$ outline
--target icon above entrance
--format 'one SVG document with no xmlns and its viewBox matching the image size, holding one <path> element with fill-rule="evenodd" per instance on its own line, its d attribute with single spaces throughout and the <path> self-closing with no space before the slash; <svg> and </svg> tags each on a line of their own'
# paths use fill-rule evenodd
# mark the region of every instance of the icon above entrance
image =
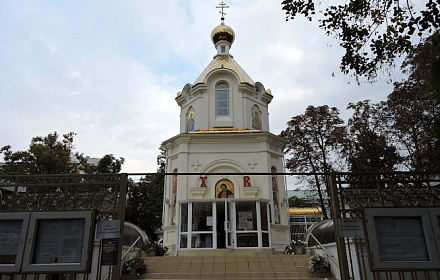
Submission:
<svg viewBox="0 0 440 280">
<path fill-rule="evenodd" d="M 216 198 L 234 198 L 234 186 L 232 182 L 226 179 L 224 179 L 217 182 L 215 189 Z"/>
</svg>

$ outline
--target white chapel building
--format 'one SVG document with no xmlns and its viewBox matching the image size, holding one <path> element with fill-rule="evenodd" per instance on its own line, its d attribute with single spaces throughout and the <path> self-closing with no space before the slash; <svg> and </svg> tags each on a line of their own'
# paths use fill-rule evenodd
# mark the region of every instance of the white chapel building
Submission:
<svg viewBox="0 0 440 280">
<path fill-rule="evenodd" d="M 259 82 L 254 82 L 229 53 L 235 38 L 234 30 L 225 24 L 222 16 L 221 24 L 213 29 L 211 37 L 217 53 L 207 67 L 192 84 L 186 84 L 175 100 L 181 108 L 180 119 L 180 133 L 164 142 L 166 153 L 166 171 L 175 175 L 166 177 L 165 186 L 165 200 L 163 217 L 164 245 L 171 248 L 171 253 L 177 254 L 183 250 L 258 249 L 274 249 L 280 252 L 290 241 L 288 209 L 284 177 L 275 173 L 283 173 L 283 148 L 286 140 L 269 132 L 268 106 L 274 96 Z"/>
</svg>

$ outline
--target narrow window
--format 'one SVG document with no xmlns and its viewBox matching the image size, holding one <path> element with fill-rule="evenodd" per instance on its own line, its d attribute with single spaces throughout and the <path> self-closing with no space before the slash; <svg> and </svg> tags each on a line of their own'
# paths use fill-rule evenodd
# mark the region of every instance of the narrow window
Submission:
<svg viewBox="0 0 440 280">
<path fill-rule="evenodd" d="M 225 53 L 225 46 L 221 46 L 221 53 Z"/>
<path fill-rule="evenodd" d="M 216 86 L 216 116 L 229 116 L 229 89 L 228 85 L 224 83 L 221 83 Z"/>
</svg>

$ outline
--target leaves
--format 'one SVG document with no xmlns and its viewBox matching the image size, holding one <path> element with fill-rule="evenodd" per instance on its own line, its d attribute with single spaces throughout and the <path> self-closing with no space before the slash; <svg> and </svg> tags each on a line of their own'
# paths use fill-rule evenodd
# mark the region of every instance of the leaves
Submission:
<svg viewBox="0 0 440 280">
<path fill-rule="evenodd" d="M 304 114 L 293 117 L 288 123 L 286 130 L 282 131 L 280 136 L 284 137 L 287 141 L 285 152 L 292 157 L 286 161 L 287 168 L 293 172 L 310 172 L 314 173 L 331 171 L 337 162 L 339 151 L 341 150 L 346 139 L 346 129 L 344 125 L 344 121 L 340 118 L 338 109 L 334 107 L 330 108 L 326 105 L 317 107 L 308 106 Z M 324 201 L 324 196 L 321 187 L 327 185 L 315 175 L 313 185 L 317 189 L 324 217 L 327 218 L 327 213 Z"/>
<path fill-rule="evenodd" d="M 162 227 L 162 219 L 164 184 L 165 174 L 164 176 L 165 168 L 165 149 L 162 144 L 159 148 L 160 153 L 157 158 L 158 170 L 157 174 L 150 175 L 142 178 L 137 182 L 130 181 L 129 183 L 127 204 L 125 217 L 127 221 L 135 224 L 142 228 L 146 232 L 150 239 L 155 240 L 157 236 L 157 231 Z"/>
<path fill-rule="evenodd" d="M 293 117 L 288 123 L 287 129 L 282 132 L 281 136 L 285 137 L 288 141 L 285 152 L 293 156 L 294 160 L 288 160 L 287 167 L 294 172 L 329 172 L 332 168 L 332 160 L 330 160 L 330 156 L 333 151 L 340 149 L 345 137 L 346 131 L 343 125 L 344 121 L 339 118 L 339 111 L 335 108 L 330 108 L 326 105 L 317 107 L 309 106 L 304 114 Z"/>
<path fill-rule="evenodd" d="M 344 153 L 347 158 L 349 166 L 349 170 L 353 172 L 388 172 L 395 171 L 401 160 L 396 148 L 392 143 L 389 133 L 388 122 L 385 113 L 387 109 L 381 103 L 377 104 L 371 104 L 368 99 L 357 103 L 350 103 L 347 108 L 354 111 L 348 122 L 349 140 L 344 148 Z"/>
<path fill-rule="evenodd" d="M 59 140 L 59 134 L 55 132 L 43 137 L 39 136 L 32 138 L 28 151 L 21 151 L 13 152 L 10 145 L 3 147 L 0 151 L 4 155 L 5 165 L 0 168 L 0 174 L 19 175 L 54 174 L 77 174 L 82 172 L 87 174 L 106 173 L 119 173 L 124 162 L 124 158 L 117 159 L 111 154 L 105 156 L 99 161 L 97 165 L 90 164 L 82 154 L 77 153 L 73 154 L 74 145 L 73 144 L 75 133 L 71 132 L 63 134 L 63 138 Z"/>
<path fill-rule="evenodd" d="M 122 166 L 125 161 L 125 159 L 121 157 L 118 159 L 116 158 L 111 154 L 107 155 L 106 154 L 103 158 L 102 157 L 98 163 L 96 170 L 97 173 L 119 173 L 121 170 Z"/>
<path fill-rule="evenodd" d="M 63 135 L 63 139 L 59 141 L 57 132 L 53 132 L 44 137 L 33 137 L 28 151 L 23 151 L 11 152 L 11 146 L 6 146 L 1 149 L 6 163 L 0 171 L 1 173 L 14 175 L 33 174 L 65 174 L 70 173 L 73 168 L 70 158 L 71 150 L 73 146 L 73 136 L 76 135 L 72 132 Z"/>
<path fill-rule="evenodd" d="M 157 235 L 157 230 L 161 229 L 162 223 L 163 189 L 164 183 L 164 173 L 156 173 L 156 174 L 141 178 L 139 182 L 130 181 L 129 184 L 127 204 L 125 217 L 126 221 L 133 223 L 142 228 L 151 239 L 156 239 Z"/>
<path fill-rule="evenodd" d="M 358 79 L 363 77 L 370 81 L 374 81 L 381 70 L 388 72 L 398 58 L 411 52 L 417 43 L 423 39 L 433 34 L 438 30 L 440 22 L 439 11 L 440 5 L 438 1 L 428 0 L 425 6 L 414 6 L 411 1 L 389 0 L 378 1 L 366 0 L 350 0 L 343 4 L 330 4 L 326 7 L 320 2 L 299 0 L 284 0 L 281 7 L 286 13 L 286 20 L 292 20 L 300 13 L 311 21 L 317 11 L 319 15 L 319 25 L 327 34 L 335 37 L 345 52 L 341 60 L 340 69 L 342 73 L 352 75 Z"/>
</svg>

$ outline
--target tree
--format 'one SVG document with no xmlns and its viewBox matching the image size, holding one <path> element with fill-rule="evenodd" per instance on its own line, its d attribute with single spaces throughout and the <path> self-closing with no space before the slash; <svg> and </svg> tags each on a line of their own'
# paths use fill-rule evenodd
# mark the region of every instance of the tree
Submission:
<svg viewBox="0 0 440 280">
<path fill-rule="evenodd" d="M 437 106 L 440 102 L 440 32 L 438 31 L 418 45 L 408 56 L 405 60 L 402 66 L 403 72 L 408 73 L 409 76 L 406 82 L 394 85 L 396 89 L 404 87 L 416 87 L 423 91 L 431 93 L 431 98 L 435 97 Z M 437 138 L 440 138 L 440 119 L 437 117 L 434 121 L 434 125 L 430 135 Z"/>
<path fill-rule="evenodd" d="M 119 173 L 121 170 L 122 166 L 125 161 L 125 159 L 121 157 L 118 159 L 113 156 L 113 154 L 109 154 L 104 156 L 104 157 L 100 159 L 96 168 L 96 172 L 99 173 Z"/>
<path fill-rule="evenodd" d="M 286 160 L 286 167 L 293 172 L 310 172 L 315 173 L 313 179 L 309 183 L 317 189 L 324 217 L 328 218 L 324 200 L 322 185 L 326 185 L 324 180 L 319 177 L 316 173 L 325 172 L 329 172 L 337 165 L 337 160 L 341 158 L 341 150 L 346 140 L 346 128 L 344 125 L 344 121 L 340 118 L 338 109 L 334 107 L 330 108 L 326 105 L 317 107 L 308 106 L 304 114 L 293 117 L 288 123 L 287 129 L 281 132 L 281 136 L 287 140 L 286 148 L 284 152 L 292 157 Z"/>
<path fill-rule="evenodd" d="M 438 162 L 440 162 L 440 147 L 439 134 L 437 128 L 440 118 L 440 108 L 439 104 L 440 90 L 440 34 L 436 33 L 428 38 L 410 53 L 404 62 L 402 68 L 408 75 L 408 79 L 400 83 L 395 83 L 393 92 L 388 96 L 387 100 L 384 104 L 390 126 L 390 130 L 403 158 L 407 169 L 414 171 L 419 171 L 438 170 Z"/>
<path fill-rule="evenodd" d="M 4 146 L 0 151 L 4 155 L 5 165 L 0 168 L 0 174 L 19 175 L 54 174 L 73 174 L 84 173 L 88 174 L 105 173 L 119 173 L 124 162 L 124 158 L 116 159 L 112 154 L 104 156 L 99 162 L 97 166 L 92 165 L 88 163 L 86 158 L 81 154 L 77 152 L 73 153 L 74 148 L 73 143 L 75 133 L 71 132 L 64 134 L 62 140 L 57 139 L 59 136 L 57 132 L 49 133 L 46 137 L 39 136 L 32 138 L 28 151 L 19 151 L 13 152 L 10 145 Z"/>
<path fill-rule="evenodd" d="M 284 0 L 281 7 L 286 13 L 286 20 L 294 19 L 299 14 L 304 16 L 310 21 L 319 14 L 319 25 L 328 35 L 332 35 L 338 40 L 340 45 L 345 51 L 341 61 L 340 70 L 345 74 L 353 74 L 356 78 L 365 77 L 369 80 L 375 80 L 378 71 L 386 65 L 393 66 L 396 59 L 402 55 L 410 53 L 416 44 L 438 30 L 440 23 L 439 2 L 435 0 L 427 0 L 425 7 L 420 6 L 414 1 L 388 0 L 379 1 L 367 0 L 349 0 L 340 4 L 330 4 L 326 7 L 321 6 L 323 2 L 314 0 Z"/>
<path fill-rule="evenodd" d="M 142 228 L 153 241 L 157 238 L 157 230 L 161 229 L 162 223 L 163 199 L 165 171 L 165 148 L 161 145 L 159 149 L 161 153 L 157 158 L 158 169 L 156 174 L 152 174 L 142 178 L 137 182 L 129 181 L 128 197 L 125 218 L 127 221 L 135 224 Z"/>
<path fill-rule="evenodd" d="M 150 239 L 155 240 L 157 237 L 157 230 L 161 228 L 162 223 L 163 197 L 163 180 L 164 176 L 160 176 L 156 175 L 147 176 L 142 178 L 137 182 L 130 181 L 129 184 L 128 197 L 125 218 L 126 221 L 135 224 L 144 230 Z"/>
<path fill-rule="evenodd" d="M 296 196 L 290 196 L 288 200 L 289 207 L 312 207 L 314 206 L 313 203 L 308 200 L 304 198 L 300 198 Z"/>
<path fill-rule="evenodd" d="M 75 134 L 72 132 L 65 134 L 64 133 L 62 141 L 58 140 L 58 136 L 57 132 L 53 132 L 44 137 L 39 136 L 32 138 L 29 150 L 23 151 L 12 152 L 10 145 L 3 147 L 0 151 L 4 156 L 5 164 L 0 171 L 3 174 L 17 175 L 22 174 L 28 175 L 33 174 L 64 174 L 69 173 L 73 169 L 75 164 L 70 161 L 70 157 L 73 146 L 73 138 Z"/>
<path fill-rule="evenodd" d="M 401 161 L 400 157 L 395 146 L 390 143 L 389 131 L 384 113 L 384 107 L 380 104 L 371 104 L 368 99 L 357 103 L 349 103 L 347 109 L 354 110 L 353 115 L 349 118 L 348 123 L 349 140 L 344 148 L 349 166 L 350 172 L 390 172 L 396 170 L 397 166 Z"/>
<path fill-rule="evenodd" d="M 412 86 L 398 85 L 393 92 L 388 97 L 387 101 L 384 102 L 390 123 L 390 131 L 398 148 L 404 160 L 404 163 L 407 169 L 413 171 L 430 171 L 438 169 L 438 162 L 440 162 L 440 143 L 438 138 L 434 137 L 433 133 L 435 121 L 439 119 L 440 113 L 440 109 L 436 101 L 436 97 L 432 92 L 424 91 L 418 86 Z"/>
</svg>

